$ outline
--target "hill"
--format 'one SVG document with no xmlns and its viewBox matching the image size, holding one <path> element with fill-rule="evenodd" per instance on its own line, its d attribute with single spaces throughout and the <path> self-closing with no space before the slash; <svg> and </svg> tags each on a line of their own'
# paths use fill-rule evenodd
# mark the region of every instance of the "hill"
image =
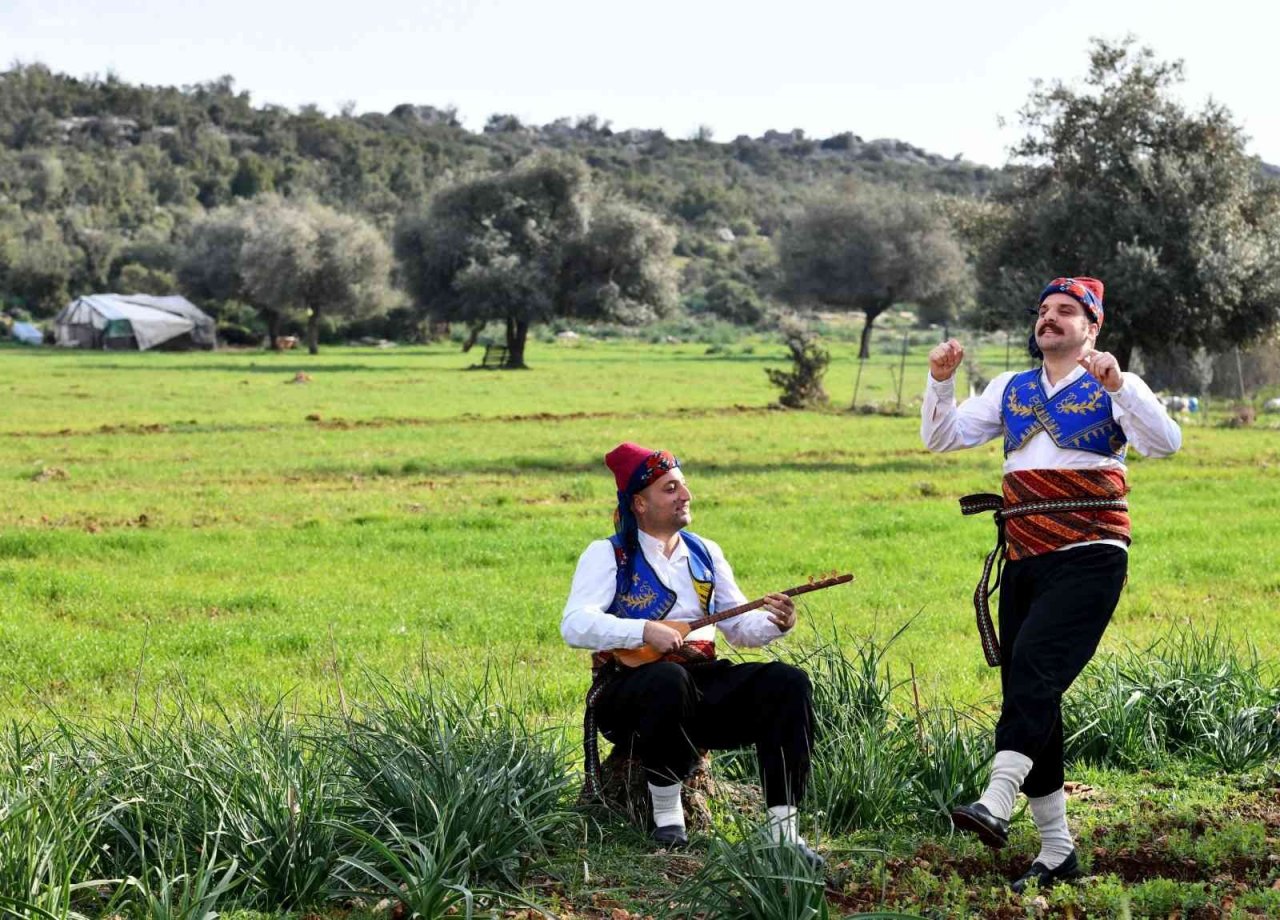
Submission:
<svg viewBox="0 0 1280 920">
<path fill-rule="evenodd" d="M 255 104 L 227 78 L 184 88 L 131 85 L 113 77 L 80 79 L 31 64 L 0 73 L 0 296 L 7 305 L 47 317 L 75 294 L 104 289 L 171 290 L 176 253 L 187 226 L 205 210 L 268 192 L 314 196 L 326 203 L 367 216 L 388 234 L 398 215 L 421 205 L 435 189 L 461 176 L 502 168 L 540 150 L 564 150 L 582 157 L 611 190 L 658 213 L 679 230 L 678 254 L 686 259 L 683 291 L 695 309 L 701 292 L 725 277 L 767 288 L 774 268 L 772 249 L 763 243 L 803 196 L 827 184 L 857 179 L 960 195 L 984 195 L 1002 180 L 1002 171 L 925 151 L 901 140 L 866 140 L 850 132 L 816 140 L 795 129 L 716 143 L 706 134 L 679 140 L 653 130 L 616 130 L 595 116 L 527 126 L 511 115 L 494 114 L 481 132 L 467 131 L 453 110 L 405 103 L 388 112 L 326 114 L 310 106 L 296 111 Z"/>
</svg>

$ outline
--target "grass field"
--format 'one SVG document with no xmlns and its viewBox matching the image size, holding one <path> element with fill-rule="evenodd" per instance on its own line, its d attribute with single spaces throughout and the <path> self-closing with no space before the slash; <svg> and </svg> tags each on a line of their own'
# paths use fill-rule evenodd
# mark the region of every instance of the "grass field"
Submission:
<svg viewBox="0 0 1280 920">
<path fill-rule="evenodd" d="M 577 555 L 589 540 L 608 534 L 614 489 L 600 456 L 623 438 L 670 447 L 682 458 L 695 493 L 695 528 L 723 544 L 747 593 L 763 593 L 836 568 L 856 572 L 856 584 L 806 599 L 807 623 L 840 636 L 886 635 L 913 621 L 894 651 L 894 666 L 913 664 L 925 690 L 972 702 L 992 696 L 997 685 L 978 654 L 968 597 L 994 534 L 988 519 L 962 519 L 954 499 L 998 486 L 997 446 L 939 457 L 920 448 L 913 403 L 904 417 L 774 411 L 763 367 L 782 363 L 777 345 L 707 356 L 705 347 L 608 344 L 532 347 L 529 372 L 466 372 L 470 359 L 450 348 L 376 350 L 330 349 L 316 358 L 294 353 L 94 354 L 0 351 L 0 659 L 8 714 L 31 714 L 46 704 L 63 711 L 116 712 L 174 682 L 224 698 L 241 691 L 327 693 L 335 687 L 335 667 L 350 680 L 364 667 L 387 674 L 430 660 L 452 672 L 509 666 L 538 711 L 558 718 L 574 713 L 587 679 L 584 657 L 559 640 L 558 617 Z M 1130 465 L 1135 536 L 1129 585 L 1107 641 L 1143 643 L 1178 623 L 1218 625 L 1267 649 L 1277 646 L 1280 578 L 1271 564 L 1280 496 L 1280 437 L 1275 430 L 1188 426 L 1180 456 Z M 892 404 L 897 356 L 880 355 L 865 369 L 859 400 Z M 847 405 L 855 364 L 849 351 L 837 347 L 827 387 Z M 917 401 L 925 367 L 922 347 L 908 359 L 906 392 Z"/>
<path fill-rule="evenodd" d="M 969 597 L 995 533 L 988 519 L 961 518 L 957 497 L 999 488 L 998 447 L 934 457 L 919 446 L 917 413 L 926 368 L 922 345 L 907 355 L 902 415 L 894 415 L 899 357 L 887 348 L 866 364 L 858 388 L 863 411 L 777 411 L 762 368 L 783 365 L 781 347 L 763 342 L 717 346 L 587 342 L 530 346 L 530 372 L 479 372 L 455 348 L 327 349 L 318 357 L 292 353 L 109 354 L 0 350 L 0 717 L 47 726 L 69 719 L 107 725 L 176 701 L 184 712 L 286 697 L 289 711 L 336 707 L 424 679 L 465 683 L 486 673 L 529 726 L 565 727 L 570 760 L 589 676 L 585 653 L 565 648 L 557 626 L 575 561 L 589 540 L 608 535 L 614 488 L 600 457 L 622 439 L 671 448 L 681 457 L 694 494 L 694 528 L 721 543 L 750 596 L 834 570 L 855 572 L 854 585 L 807 596 L 793 646 L 835 642 L 855 655 L 910 624 L 884 657 L 903 712 L 917 705 L 906 675 L 914 672 L 921 705 L 991 708 L 998 676 L 982 664 Z M 1097 766 L 1071 773 L 1097 789 L 1070 807 L 1098 882 L 1038 907 L 1009 898 L 999 884 L 1035 851 L 1029 821 L 1016 824 L 1014 854 L 993 860 L 898 804 L 891 827 L 860 819 L 825 841 L 834 869 L 818 898 L 834 915 L 886 905 L 934 916 L 1278 916 L 1280 892 L 1271 892 L 1280 827 L 1277 773 L 1250 752 L 1257 714 L 1227 694 L 1211 704 L 1236 723 L 1197 749 L 1196 767 L 1152 749 L 1142 727 L 1126 739 L 1095 731 Z M 1210 634 L 1255 646 L 1271 668 L 1280 634 L 1280 577 L 1273 563 L 1280 498 L 1280 432 L 1264 418 L 1258 426 L 1232 429 L 1197 416 L 1185 419 L 1183 452 L 1168 461 L 1131 460 L 1134 541 L 1128 586 L 1104 645 L 1131 679 L 1144 679 L 1145 645 Z M 644 915 L 677 888 L 698 903 L 714 882 L 695 858 L 655 855 L 614 826 L 611 843 L 552 848 L 524 895 L 566 917 Z M 138 728 L 136 763 L 206 762 L 159 730 Z M 1210 663 L 1193 682 L 1167 670 L 1172 714 L 1191 685 L 1206 699 L 1238 673 Z M 850 347 L 836 343 L 827 383 L 835 407 L 848 406 L 857 365 Z M 246 736 L 201 728 L 195 739 L 234 765 L 260 756 Z M 288 729 L 270 724 L 260 737 L 279 739 L 285 772 L 329 769 L 321 748 L 298 760 Z M 1127 722 L 1135 697 L 1108 702 L 1105 679 L 1080 694 L 1080 710 Z M 838 798 L 870 780 L 872 750 L 848 747 L 852 787 L 827 789 Z M 714 840 L 699 845 L 712 868 L 742 856 Z M 996 344 L 980 353 L 988 377 L 1003 368 L 1006 351 Z M 342 784 L 323 779 L 316 792 L 338 814 Z M 257 882 L 255 908 L 277 916 L 280 905 Z M 888 798 L 902 769 L 887 759 L 879 765 Z M 211 802 L 228 800 L 218 777 L 206 780 Z M 0 843 L 14 811 L 0 801 Z M 549 754 L 552 788 L 566 782 Z"/>
</svg>

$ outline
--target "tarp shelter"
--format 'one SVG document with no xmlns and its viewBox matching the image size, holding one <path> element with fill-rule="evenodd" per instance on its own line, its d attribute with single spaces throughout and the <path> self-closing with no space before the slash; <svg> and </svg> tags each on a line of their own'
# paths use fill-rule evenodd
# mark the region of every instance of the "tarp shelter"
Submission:
<svg viewBox="0 0 1280 920">
<path fill-rule="evenodd" d="M 29 323 L 23 322 L 15 322 L 12 329 L 11 334 L 12 339 L 22 344 L 31 345 L 43 345 L 44 337 L 40 329 Z"/>
<path fill-rule="evenodd" d="M 164 343 L 212 349 L 216 343 L 214 320 L 181 296 L 94 294 L 78 298 L 60 311 L 56 318 L 56 341 L 59 346 L 111 349 L 148 350 Z"/>
</svg>

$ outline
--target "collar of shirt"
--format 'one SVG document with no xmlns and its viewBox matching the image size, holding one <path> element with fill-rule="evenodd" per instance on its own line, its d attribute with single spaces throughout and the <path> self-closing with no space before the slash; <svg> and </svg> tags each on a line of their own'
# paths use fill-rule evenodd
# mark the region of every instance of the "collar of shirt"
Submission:
<svg viewBox="0 0 1280 920">
<path fill-rule="evenodd" d="M 677 534 L 675 547 L 668 557 L 664 551 L 665 545 L 663 541 L 642 531 L 637 531 L 639 545 L 652 565 L 661 560 L 671 565 L 688 556 L 688 549 L 682 538 Z"/>
<path fill-rule="evenodd" d="M 1050 384 L 1047 373 L 1047 369 L 1042 367 L 1041 378 L 1041 383 L 1046 395 L 1051 397 L 1060 390 L 1074 382 L 1082 375 L 1086 373 L 1085 367 L 1077 365 L 1075 369 L 1061 379 L 1054 385 Z"/>
</svg>

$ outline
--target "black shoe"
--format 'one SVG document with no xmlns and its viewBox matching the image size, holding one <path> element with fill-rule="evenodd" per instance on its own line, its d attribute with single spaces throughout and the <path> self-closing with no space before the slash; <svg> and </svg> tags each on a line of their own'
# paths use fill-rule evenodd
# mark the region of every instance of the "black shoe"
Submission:
<svg viewBox="0 0 1280 920">
<path fill-rule="evenodd" d="M 1032 880 L 1036 881 L 1039 889 L 1044 890 L 1059 882 L 1077 879 L 1082 875 L 1076 853 L 1074 849 L 1067 858 L 1057 867 L 1053 869 L 1048 868 L 1038 861 L 1033 863 L 1029 870 L 1011 884 L 1012 891 L 1021 894 Z"/>
<path fill-rule="evenodd" d="M 817 852 L 802 841 L 797 841 L 791 844 L 799 853 L 813 871 L 822 871 L 825 867 L 825 859 Z"/>
<path fill-rule="evenodd" d="M 671 850 L 684 848 L 689 844 L 685 828 L 679 825 L 668 825 L 655 828 L 651 834 L 651 839 L 663 848 Z"/>
<path fill-rule="evenodd" d="M 983 844 L 994 849 L 1000 849 L 1007 845 L 1009 833 L 1009 822 L 991 814 L 985 806 L 979 803 L 968 805 L 961 805 L 952 810 L 951 817 L 954 827 L 958 830 L 976 835 Z"/>
</svg>

